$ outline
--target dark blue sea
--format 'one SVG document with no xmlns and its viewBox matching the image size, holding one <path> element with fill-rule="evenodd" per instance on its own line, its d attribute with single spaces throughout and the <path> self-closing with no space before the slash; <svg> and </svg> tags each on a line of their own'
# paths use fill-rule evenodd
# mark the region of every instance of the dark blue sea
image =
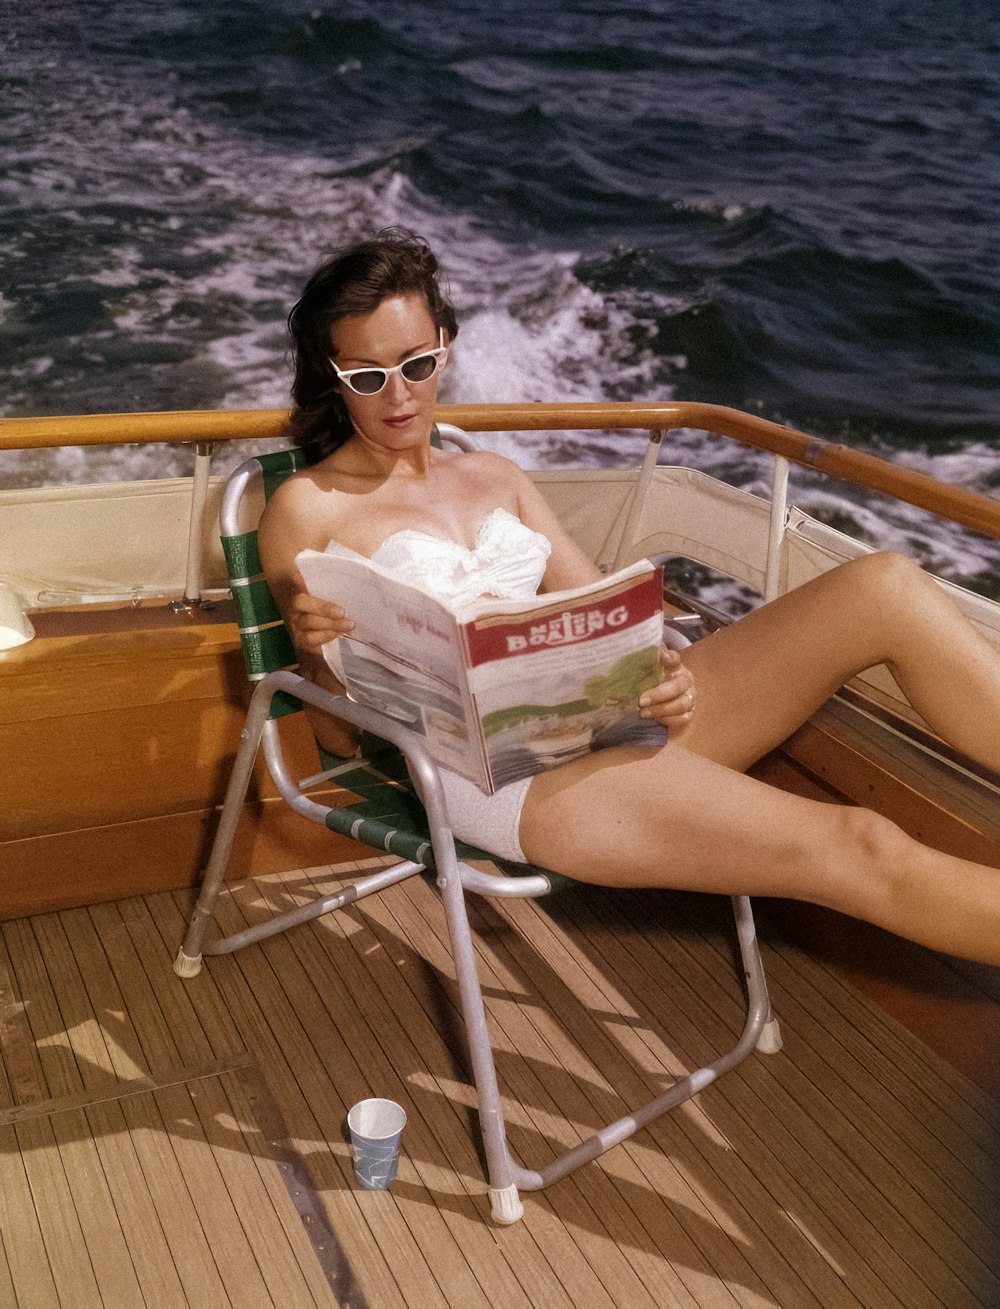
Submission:
<svg viewBox="0 0 1000 1309">
<path fill-rule="evenodd" d="M 312 266 L 330 247 L 389 223 L 422 231 L 440 253 L 463 324 L 443 398 L 470 400 L 700 399 L 745 408 L 997 495 L 1000 480 L 1000 6 L 989 0 L 449 0 L 0 0 L 1 412 L 7 416 L 285 404 L 288 381 L 284 315 Z M 999 567 L 996 548 L 960 542 L 950 531 L 803 483 L 808 508 L 882 544 L 918 542 L 932 564 L 981 584 Z M 4 485 L 186 470 L 185 457 L 147 451 L 64 451 L 2 461 Z M 740 448 L 681 433 L 674 448 L 737 483 L 756 488 L 766 470 Z M 503 448 L 536 465 L 574 460 L 564 439 L 513 433 Z M 610 463 L 630 443 L 590 438 L 581 453 L 590 464 Z"/>
</svg>

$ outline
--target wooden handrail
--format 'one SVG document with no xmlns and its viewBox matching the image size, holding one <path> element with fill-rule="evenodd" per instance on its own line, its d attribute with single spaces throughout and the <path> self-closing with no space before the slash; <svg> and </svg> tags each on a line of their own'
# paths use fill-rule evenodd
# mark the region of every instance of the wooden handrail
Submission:
<svg viewBox="0 0 1000 1309">
<path fill-rule="evenodd" d="M 288 412 L 280 409 L 257 410 L 181 411 L 0 419 L 0 452 L 22 449 L 55 448 L 65 446 L 164 444 L 274 439 L 286 435 L 288 426 Z"/>
<path fill-rule="evenodd" d="M 695 429 L 715 433 L 782 456 L 796 464 L 886 494 L 1000 540 L 1000 500 L 940 482 L 927 475 L 734 409 L 695 402 L 667 403 L 534 403 L 440 406 L 436 417 L 472 432 L 522 430 Z M 176 443 L 276 439 L 288 434 L 288 414 L 280 409 L 94 415 L 0 420 L 0 452 L 74 445 Z"/>
</svg>

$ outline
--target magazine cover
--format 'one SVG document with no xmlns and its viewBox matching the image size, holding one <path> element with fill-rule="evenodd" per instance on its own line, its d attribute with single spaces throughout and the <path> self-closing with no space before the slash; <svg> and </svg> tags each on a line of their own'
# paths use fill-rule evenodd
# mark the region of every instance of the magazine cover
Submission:
<svg viewBox="0 0 1000 1309">
<path fill-rule="evenodd" d="M 356 622 L 354 632 L 324 646 L 324 656 L 352 699 L 386 714 L 420 736 L 435 759 L 489 791 L 606 745 L 626 741 L 664 739 L 664 730 L 638 716 L 637 697 L 661 679 L 660 650 L 662 635 L 662 572 L 646 560 L 584 587 L 518 600 L 482 599 L 455 612 L 363 556 L 333 542 L 325 552 L 303 551 L 296 561 L 310 592 L 340 603 Z"/>
<path fill-rule="evenodd" d="M 495 788 L 605 746 L 649 738 L 651 728 L 662 738 L 662 730 L 638 716 L 638 696 L 661 679 L 662 585 L 660 570 L 640 564 L 581 592 L 539 596 L 530 612 L 520 604 L 514 613 L 492 601 L 462 624 L 469 667 L 468 679 L 481 729 L 491 784 Z"/>
</svg>

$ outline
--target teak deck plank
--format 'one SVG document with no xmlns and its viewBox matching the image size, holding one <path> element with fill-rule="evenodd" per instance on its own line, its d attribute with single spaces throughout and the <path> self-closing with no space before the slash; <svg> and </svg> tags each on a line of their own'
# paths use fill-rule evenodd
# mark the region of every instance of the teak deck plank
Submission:
<svg viewBox="0 0 1000 1309">
<path fill-rule="evenodd" d="M 721 1271 L 737 1297 L 765 1294 L 759 1274 L 769 1261 L 767 1246 L 757 1225 L 745 1209 L 737 1218 L 743 1241 L 754 1241 L 756 1272 L 749 1267 L 732 1235 L 737 1225 L 729 1203 L 722 1201 L 702 1182 L 706 1170 L 694 1163 L 695 1155 L 684 1150 L 684 1126 L 699 1116 L 699 1109 L 689 1105 L 663 1121 L 661 1128 L 670 1138 L 663 1151 L 648 1148 L 645 1135 L 637 1137 L 601 1162 L 626 1194 L 628 1207 L 643 1216 L 647 1231 L 662 1243 L 664 1228 L 676 1222 L 679 1251 L 687 1245 L 690 1279 L 701 1257 L 706 1260 L 711 1277 Z M 572 991 L 585 985 L 582 974 L 569 973 L 558 979 L 526 954 L 521 956 L 518 971 L 509 980 L 521 988 L 528 977 L 546 1004 L 561 1015 L 580 1047 L 586 1048 L 597 1066 L 580 1082 L 590 1093 L 579 1098 L 578 1120 L 590 1130 L 662 1089 L 681 1068 L 676 1053 L 663 1051 L 655 1069 L 651 1067 L 649 1050 L 640 1056 L 651 1070 L 648 1082 L 639 1080 L 631 1063 L 599 1024 L 593 1022 Z M 590 1004 L 598 1013 L 607 1015 L 619 1033 L 627 1030 L 629 1020 L 617 1021 L 614 997 L 594 992 L 591 986 Z M 818 1303 L 803 1282 L 793 1275 L 795 1302 L 805 1305 Z M 543 1042 L 555 1050 L 568 1045 L 566 1036 L 547 1026 Z M 562 951 L 562 940 L 554 938 L 538 954 L 548 963 Z M 561 1088 L 556 1113 L 567 1106 L 567 1098 L 578 1090 L 570 1078 Z M 504 906 L 514 916 L 536 912 L 531 906 Z M 524 1050 L 525 1033 L 512 1038 L 512 1048 Z M 636 1161 L 627 1178 L 624 1172 L 624 1160 L 630 1156 Z M 702 1124 L 695 1123 L 693 1137 L 706 1135 Z M 784 1265 L 784 1258 L 771 1246 L 770 1257 L 778 1254 L 777 1267 Z M 513 937 L 509 948 L 520 956 L 519 944 Z M 519 1055 L 512 1055 L 511 1070 L 518 1068 Z M 606 1084 L 609 1077 L 616 1083 L 614 1091 Z M 572 1133 L 562 1143 L 573 1144 Z M 733 1029 L 725 1034 L 732 1044 Z M 705 1289 L 694 1287 L 702 1297 Z"/>
<path fill-rule="evenodd" d="M 165 1129 L 160 1138 L 171 1146 L 178 1182 L 186 1188 L 188 1206 L 192 1207 L 203 1229 L 208 1249 L 216 1266 L 222 1287 L 239 1287 L 238 1309 L 254 1309 L 272 1302 L 256 1262 L 215 1152 L 209 1147 L 188 1088 L 174 1086 L 155 1093 L 153 1100 Z"/>
<path fill-rule="evenodd" d="M 960 1304 L 965 1291 L 918 1229 L 909 1225 L 896 1207 L 897 1178 L 864 1135 L 865 1121 L 841 1131 L 843 1115 L 839 1106 L 825 1095 L 797 1097 L 792 1089 L 804 1086 L 796 1065 L 799 1054 L 805 1052 L 793 1020 L 782 1008 L 783 996 L 771 975 L 774 1004 L 784 1024 L 787 1064 L 779 1081 L 767 1077 L 768 1065 L 760 1061 L 747 1065 L 742 1087 L 733 1079 L 722 1080 L 718 1087 L 720 1101 L 733 1100 L 744 1119 L 766 1132 L 769 1116 L 775 1117 L 775 1135 L 766 1135 L 763 1144 L 778 1158 L 797 1160 L 801 1171 L 809 1178 L 812 1195 L 839 1234 L 833 1247 L 839 1262 L 855 1263 L 857 1274 L 866 1275 L 857 1262 L 859 1256 L 876 1268 L 885 1268 L 878 1281 L 870 1284 L 865 1294 L 874 1303 L 920 1304 L 933 1287 L 940 1304 Z M 725 988 L 727 977 L 721 968 L 711 971 L 715 991 Z M 623 928 L 617 925 L 606 936 L 605 948 L 614 949 Z M 782 1122 L 798 1121 L 797 1140 L 780 1131 Z M 673 952 L 680 948 L 674 940 L 663 937 L 657 943 L 661 950 Z M 759 1086 L 760 1103 L 746 1102 L 746 1087 Z M 712 995 L 707 975 L 696 979 L 700 994 Z M 859 1228 L 857 1214 L 863 1205 L 873 1221 Z M 817 1178 L 812 1160 L 824 1158 L 824 1174 Z M 885 1189 L 873 1188 L 866 1168 L 872 1170 Z M 643 977 L 637 973 L 631 980 L 642 995 Z M 588 922 L 589 933 L 599 938 L 601 929 Z M 643 943 L 630 938 L 629 949 L 639 949 Z M 936 1215 L 925 1213 L 933 1228 L 937 1226 Z M 741 1154 L 753 1145 L 741 1139 Z M 836 1083 L 836 1074 L 831 1070 L 830 1083 Z M 739 1133 L 738 1118 L 731 1130 Z M 886 1190 L 894 1196 L 892 1202 L 886 1199 Z M 780 1171 L 772 1165 L 772 1178 Z M 607 912 L 611 899 L 601 909 Z"/>
<path fill-rule="evenodd" d="M 93 1270 L 71 1187 L 65 1173 L 50 1121 L 35 1120 L 17 1126 L 17 1138 L 36 1212 L 44 1213 L 45 1251 L 60 1302 L 70 1299 L 82 1309 L 101 1309 L 102 1299 Z"/>
<path fill-rule="evenodd" d="M 754 1218 L 752 1206 L 737 1202 L 732 1175 L 740 1172 L 738 1163 L 713 1176 L 704 1168 L 720 1150 L 732 1152 L 730 1144 L 722 1138 L 696 1104 L 683 1107 L 669 1119 L 669 1150 L 641 1150 L 645 1183 L 656 1194 L 665 1194 L 669 1188 L 668 1163 L 682 1181 L 675 1201 L 709 1263 L 720 1271 L 728 1267 L 731 1276 L 761 1295 L 769 1289 L 802 1306 L 819 1304 L 814 1293 L 790 1267 L 780 1249 L 789 1236 L 785 1230 L 772 1242 Z M 545 999 L 608 1077 L 625 1099 L 613 1112 L 625 1112 L 629 1105 L 642 1103 L 687 1068 L 682 1068 L 675 1043 L 670 1048 L 641 1034 L 642 1020 L 615 987 L 593 988 L 587 968 L 568 950 L 565 934 L 553 932 L 544 952 L 545 960 L 560 959 L 560 980 L 536 969 L 531 978 Z M 511 949 L 521 969 L 528 969 L 531 961 L 520 940 L 513 938 Z M 590 1011 L 606 1015 L 604 1023 L 592 1024 L 577 1000 L 584 999 Z M 739 1252 L 741 1242 L 754 1249 L 754 1269 Z M 646 1082 L 635 1075 L 637 1066 L 649 1070 Z M 608 1107 L 594 1101 L 593 1108 L 607 1117 Z M 730 1045 L 736 1029 L 726 1033 Z"/>
<path fill-rule="evenodd" d="M 371 1093 L 371 1083 L 388 1088 L 386 1093 L 396 1098 L 407 1098 L 405 1085 L 399 1080 L 380 1045 L 365 1036 L 356 1006 L 344 1006 L 338 1016 L 347 1028 L 338 1032 L 333 1022 L 335 1016 L 324 1003 L 296 952 L 315 942 L 310 933 L 268 941 L 264 949 L 290 996 L 295 999 L 294 1013 L 318 1051 L 326 1051 L 326 1063 L 338 1067 L 344 1113 L 352 1102 Z M 411 1229 L 416 1251 L 434 1250 L 433 1268 L 428 1264 L 428 1274 L 459 1303 L 478 1304 L 497 1303 L 486 1296 L 471 1271 L 461 1247 L 450 1230 L 447 1211 L 424 1205 L 407 1206 L 407 1224 Z M 248 895 L 239 899 L 248 923 L 259 915 L 269 916 L 264 895 L 254 903 Z M 418 1147 L 423 1144 L 424 1128 L 418 1116 L 412 1114 L 406 1135 Z M 392 1030 L 394 1015 L 387 1012 L 379 1016 L 385 1028 L 383 1038 L 392 1050 L 399 1047 Z M 403 1191 L 412 1167 L 425 1186 L 414 1156 L 407 1152 L 398 1189 Z M 348 986 L 344 992 L 359 1002 L 364 998 Z M 363 1072 L 357 1061 L 367 1053 L 368 1072 Z"/>
<path fill-rule="evenodd" d="M 165 893 L 0 924 L 0 1303 L 15 1306 L 226 1306 L 552 1306 L 665 1306 L 669 1309 L 933 1309 L 972 1309 L 1000 1302 L 997 1267 L 1000 1184 L 997 1106 L 881 1011 L 771 929 L 763 931 L 766 970 L 786 1043 L 782 1054 L 754 1057 L 685 1106 L 546 1191 L 525 1195 L 526 1221 L 504 1229 L 489 1222 L 477 1127 L 443 911 L 431 885 L 418 878 L 342 912 L 206 965 L 199 977 L 182 983 L 170 969 L 190 896 Z M 724 902 L 700 897 L 577 889 L 544 902 L 472 903 L 480 967 L 513 1149 L 532 1167 L 733 1043 L 744 1005 Z M 394 1096 L 408 1111 L 398 1178 L 387 1193 L 357 1190 L 343 1127 L 347 1106 L 369 1093 Z M 318 867 L 235 885 L 218 910 L 223 928 L 239 928 L 312 896 L 346 871 Z M 297 1188 L 313 1196 L 333 1227 L 318 1235 L 292 1203 Z"/>
<path fill-rule="evenodd" d="M 265 946 L 259 952 L 243 952 L 237 961 L 246 988 L 261 1007 L 261 1017 L 269 1030 L 271 1043 L 293 1050 L 296 1073 L 302 1081 L 309 1108 L 316 1117 L 318 1129 L 300 1139 L 299 1148 L 315 1151 L 317 1146 L 330 1151 L 324 1169 L 326 1185 L 338 1190 L 345 1186 L 348 1173 L 344 1162 L 348 1148 L 342 1139 L 342 1127 L 348 1106 L 337 1087 L 333 1086 L 325 1070 L 325 1059 L 332 1056 L 339 1075 L 348 1075 L 350 1066 L 342 1051 L 322 1043 L 317 1047 L 297 1014 L 294 1001 L 300 997 L 294 976 L 288 988 L 274 985 L 273 952 Z M 436 1306 L 445 1303 L 443 1295 L 401 1210 L 406 1205 L 392 1206 L 384 1195 L 377 1195 L 374 1204 L 388 1211 L 379 1225 L 378 1252 L 397 1287 L 411 1286 L 415 1301 Z M 372 1207 L 358 1205 L 360 1223 L 348 1248 L 355 1257 L 365 1247 L 375 1244 L 369 1225 Z M 232 927 L 244 927 L 247 920 L 242 914 L 237 917 L 237 896 L 229 903 L 226 919 Z M 304 1061 L 313 1066 L 307 1079 L 301 1075 Z M 247 888 L 240 888 L 245 898 Z"/>
<path fill-rule="evenodd" d="M 17 987 L 6 943 L 0 933 L 0 1064 L 4 1072 L 3 1084 L 4 1104 L 9 1106 L 15 1103 L 25 1104 L 43 1098 L 45 1093 L 41 1067 L 37 1049 L 25 1011 L 25 1005 Z"/>
<path fill-rule="evenodd" d="M 389 901 L 369 906 L 375 912 L 365 915 L 375 926 L 381 949 L 367 948 L 370 972 L 378 988 L 365 1012 L 379 1012 L 385 1004 L 393 1003 L 407 1032 L 407 1065 L 424 1061 L 428 1070 L 422 1080 L 434 1086 L 435 1098 L 427 1100 L 432 1110 L 438 1096 L 459 1093 L 462 1102 L 471 1100 L 464 1084 L 469 1080 L 463 1055 L 458 1063 L 428 1016 L 428 1012 L 440 1014 L 440 994 L 436 979 L 398 934 L 378 932 L 376 923 L 384 923 Z M 614 1247 L 582 1251 L 561 1225 L 551 1225 L 544 1242 L 537 1249 L 513 1250 L 514 1239 L 522 1235 L 516 1228 L 504 1233 L 506 1247 L 527 1285 L 538 1285 L 538 1278 L 530 1273 L 532 1266 L 551 1276 L 550 1268 L 557 1267 L 565 1290 L 573 1303 L 610 1303 L 608 1287 L 616 1282 L 616 1265 L 622 1264 L 622 1254 Z M 458 1149 L 465 1158 L 465 1167 L 475 1175 L 479 1161 L 469 1157 L 469 1113 L 459 1125 Z M 409 980 L 409 993 L 400 994 L 398 983 L 393 987 L 393 977 L 401 960 Z M 324 943 L 330 957 L 342 968 L 342 953 L 327 932 Z M 633 1279 L 630 1303 L 647 1303 L 641 1284 Z M 572 1206 L 576 1199 L 568 1189 L 567 1200 Z M 410 1076 L 410 1096 L 415 1094 Z M 457 1031 L 454 1022 L 445 1027 Z M 421 943 L 411 934 L 414 944 Z"/>
<path fill-rule="evenodd" d="M 321 1070 L 315 1051 L 293 1027 L 276 1035 L 259 1005 L 254 985 L 259 974 L 262 986 L 275 986 L 258 959 L 246 976 L 241 968 L 207 969 L 185 989 L 209 1036 L 228 1039 L 227 1027 L 234 1022 L 266 1073 L 268 1084 L 281 1106 L 292 1144 L 306 1161 L 314 1181 L 324 1195 L 343 1188 L 342 1173 L 335 1156 L 337 1146 L 345 1154 L 347 1148 L 340 1138 L 340 1119 L 330 1107 L 335 1099 Z M 377 1243 L 353 1194 L 348 1192 L 347 1203 L 337 1208 L 336 1231 L 373 1305 L 390 1307 L 407 1304 L 385 1256 L 395 1239 L 393 1232 Z M 181 910 L 188 897 L 151 897 L 147 901 L 162 937 L 162 945 L 169 961 L 185 928 Z"/>
<path fill-rule="evenodd" d="M 16 1294 L 13 1280 L 7 1259 L 2 1235 L 0 1235 L 0 1303 L 12 1305 L 16 1304 Z M 2 1150 L 2 1140 L 0 1140 L 0 1150 Z"/>
<path fill-rule="evenodd" d="M 325 1304 L 329 1291 L 306 1257 L 306 1238 L 292 1226 L 290 1233 L 273 1222 L 260 1221 L 257 1187 L 263 1183 L 279 1216 L 290 1206 L 287 1194 L 257 1162 L 266 1149 L 259 1132 L 248 1138 L 246 1123 L 253 1120 L 236 1077 L 228 1074 L 218 1079 L 207 1077 L 185 1087 L 177 1108 L 186 1121 L 196 1119 L 200 1141 L 211 1148 L 222 1185 L 217 1191 L 217 1207 L 211 1207 L 209 1221 L 219 1228 L 213 1248 L 217 1250 L 232 1241 L 239 1251 L 250 1280 L 242 1285 L 240 1304 Z M 139 1036 L 152 1066 L 175 1059 L 189 1066 L 218 1055 L 245 1053 L 234 1033 L 214 1051 L 190 1003 L 188 988 L 169 985 L 173 975 L 154 922 L 143 901 L 97 906 L 92 915 L 101 925 L 103 939 L 113 943 L 116 964 L 133 999 L 133 1008 L 142 1019 Z M 178 1094 L 178 1088 L 166 1088 L 161 1096 Z"/>
<path fill-rule="evenodd" d="M 223 1137 L 214 1083 L 207 1082 L 198 1086 L 199 1103 L 211 1097 L 207 1104 L 200 1103 L 203 1128 L 217 1151 L 241 1221 L 275 1305 L 326 1305 L 335 1302 L 321 1267 L 313 1260 L 309 1239 L 274 1168 L 266 1165 L 267 1148 L 262 1129 L 247 1126 L 254 1121 L 238 1076 L 222 1079 L 217 1092 L 226 1096 L 231 1107 L 231 1115 L 246 1140 L 245 1152 L 233 1148 L 232 1141 Z M 263 1213 L 255 1189 L 262 1182 L 273 1208 Z"/>
<path fill-rule="evenodd" d="M 83 1305 L 144 1306 L 273 1306 L 306 1309 L 337 1304 L 259 1133 L 251 1145 L 246 1131 L 253 1118 L 237 1085 L 226 1086 L 227 1071 L 148 1091 L 140 1088 L 81 1110 L 41 1107 L 12 1127 L 0 1127 L 0 1142 L 16 1131 L 20 1150 L 5 1149 L 0 1176 L 5 1200 L 18 1204 L 17 1221 L 4 1224 L 4 1230 L 18 1245 L 19 1264 L 12 1265 L 14 1292 L 8 1303 L 32 1308 L 50 1280 L 54 1286 L 54 1303 L 76 1308 Z M 211 1142 L 195 1100 L 205 1096 L 213 1109 L 211 1133 L 225 1138 Z M 25 1215 L 39 1215 L 35 1231 Z"/>
<path fill-rule="evenodd" d="M 996 1278 L 970 1249 L 970 1239 L 995 1248 L 995 1224 L 982 1224 L 978 1211 L 990 1208 L 988 1192 L 975 1170 L 965 1172 L 965 1199 L 943 1196 L 934 1176 L 948 1159 L 927 1136 L 925 1121 L 915 1117 L 905 1122 L 905 1133 L 921 1140 L 922 1154 L 909 1151 L 900 1132 L 892 1140 L 877 1128 L 880 1113 L 893 1115 L 899 1112 L 891 1084 L 877 1088 L 877 1097 L 866 1102 L 854 1096 L 854 1118 L 848 1113 L 852 1100 L 843 1071 L 832 1062 L 813 1065 L 814 1084 L 802 1072 L 809 1060 L 808 1041 L 829 1042 L 829 1035 L 804 1009 L 795 1007 L 795 985 L 782 990 L 780 959 L 769 952 L 769 970 L 776 1007 L 796 1041 L 779 1095 L 803 1125 L 800 1132 L 813 1157 L 828 1157 L 828 1169 L 838 1188 L 866 1213 L 880 1235 L 904 1256 L 895 1259 L 891 1286 L 911 1303 L 930 1293 L 940 1297 L 940 1304 L 962 1304 L 968 1291 L 953 1269 L 960 1268 L 988 1303 L 997 1295 Z M 747 1066 L 746 1083 L 759 1083 L 763 1072 L 759 1063 Z M 848 1220 L 843 1229 L 847 1243 L 857 1241 L 857 1225 Z M 965 1239 L 954 1245 L 948 1225 L 956 1219 Z M 739 1090 L 733 1082 L 722 1082 L 719 1089 L 723 1099 Z M 914 1066 L 917 1043 L 909 1040 L 906 1063 Z M 939 1062 L 928 1052 L 921 1052 L 922 1066 Z M 716 975 L 725 986 L 728 977 L 720 968 Z M 811 961 L 800 955 L 801 966 L 808 970 Z M 952 1268 L 942 1255 L 950 1249 Z M 663 949 L 668 938 L 660 938 L 658 945 Z"/>
<path fill-rule="evenodd" d="M 130 1309 L 143 1304 L 143 1298 L 135 1268 L 111 1191 L 84 1111 L 78 1110 L 54 1115 L 50 1121 L 66 1175 L 70 1179 L 75 1203 L 95 1278 L 105 1304 L 112 1304 L 118 1309 Z"/>
<path fill-rule="evenodd" d="M 134 1252 L 136 1271 L 143 1294 L 143 1303 L 157 1303 L 155 1296 L 163 1306 L 184 1305 L 185 1298 L 177 1268 L 157 1209 L 155 1196 L 147 1185 L 135 1144 L 128 1129 L 120 1103 L 110 1101 L 96 1104 L 86 1110 L 86 1118 L 92 1132 L 129 1250 Z"/>
<path fill-rule="evenodd" d="M 384 1073 L 396 1082 L 396 1092 L 421 1105 L 427 1153 L 434 1155 L 443 1147 L 460 1177 L 474 1180 L 481 1166 L 473 1151 L 467 1115 L 444 1115 L 444 1086 L 465 1075 L 445 1053 L 447 1067 L 434 1078 L 430 1049 L 440 1045 L 440 1036 L 428 1022 L 426 1012 L 408 1001 L 398 985 L 388 994 L 378 986 L 378 973 L 397 966 L 384 949 L 365 947 L 365 967 L 354 950 L 329 949 L 329 937 L 344 941 L 343 923 L 331 918 L 315 944 L 339 971 L 347 994 L 358 995 L 362 987 L 368 1002 L 358 1007 L 352 1039 L 377 1049 L 382 1042 L 393 1051 L 393 1061 L 411 1067 L 425 1061 L 436 1086 L 418 1100 L 413 1083 L 400 1082 L 388 1064 Z M 543 1285 L 552 1279 L 551 1265 L 530 1234 L 516 1227 L 502 1233 L 506 1259 L 497 1259 L 496 1244 L 483 1221 L 485 1210 L 480 1193 L 478 1205 L 468 1198 L 462 1209 L 476 1220 L 461 1242 L 491 1304 L 510 1304 L 512 1296 L 524 1295 L 526 1287 Z M 560 1259 L 563 1287 L 549 1291 L 549 1302 L 576 1304 L 588 1302 L 579 1295 L 589 1296 L 591 1304 L 613 1303 L 601 1296 L 601 1285 L 590 1278 L 584 1288 L 574 1284 L 572 1263 Z M 417 1165 L 429 1189 L 448 1185 L 448 1169 Z M 386 1031 L 386 1021 L 391 1013 L 394 1032 Z M 312 952 L 312 959 L 318 966 L 323 956 Z M 303 948 L 310 943 L 302 936 Z M 359 1094 L 368 1093 L 363 1084 Z"/>
<path fill-rule="evenodd" d="M 26 1166 L 17 1132 L 13 1127 L 1 1127 L 0 1132 L 0 1237 L 6 1257 L 5 1265 L 13 1292 L 11 1303 L 17 1305 L 25 1301 L 38 1309 L 59 1308 L 59 1298 L 46 1251 L 41 1225 L 35 1210 Z"/>
<path fill-rule="evenodd" d="M 617 1303 L 629 1302 L 635 1270 L 615 1269 L 616 1243 L 626 1257 L 645 1248 L 651 1227 L 660 1227 L 660 1242 L 670 1241 L 670 1247 L 688 1266 L 684 1274 L 652 1278 L 647 1293 L 655 1297 L 669 1295 L 672 1303 L 690 1295 L 694 1304 L 734 1305 L 733 1294 L 715 1279 L 675 1214 L 649 1187 L 645 1176 L 636 1181 L 638 1169 L 630 1168 L 626 1179 L 606 1177 L 602 1168 L 576 1173 L 570 1181 L 580 1193 L 580 1203 L 568 1213 L 578 1231 L 587 1232 L 588 1248 L 580 1252 L 608 1278 Z M 530 1024 L 519 1023 L 513 1006 L 489 1002 L 496 991 L 525 994 L 523 975 L 504 977 L 495 970 L 493 950 L 484 951 L 484 979 L 487 989 L 487 1003 L 497 1024 L 498 1069 L 515 1102 L 509 1125 L 512 1145 L 526 1163 L 539 1162 L 539 1138 L 547 1142 L 546 1157 L 581 1138 L 562 1118 L 566 1115 L 596 1127 L 599 1121 L 573 1073 L 560 1075 L 555 1095 L 532 1070 L 552 1063 L 553 1042 L 558 1047 L 558 1032 L 534 1033 Z M 419 940 L 420 948 L 445 976 L 450 975 L 451 961 L 437 923 L 428 921 Z M 608 1250 L 607 1221 L 614 1216 L 617 1241 Z M 604 1082 L 601 1109 L 607 1109 L 607 1101 L 618 1099 Z M 578 1074 L 595 1076 L 594 1068 L 578 1069 Z M 673 1200 L 683 1205 L 688 1196 L 675 1193 Z M 623 1146 L 625 1156 L 633 1154 L 634 1145 Z M 618 1104 L 606 1118 L 626 1107 Z M 702 1298 L 694 1298 L 700 1281 Z"/>
</svg>

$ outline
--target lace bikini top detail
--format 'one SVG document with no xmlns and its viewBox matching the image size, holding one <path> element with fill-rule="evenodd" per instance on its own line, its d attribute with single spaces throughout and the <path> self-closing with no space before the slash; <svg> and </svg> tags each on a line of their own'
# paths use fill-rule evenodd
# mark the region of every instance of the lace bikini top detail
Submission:
<svg viewBox="0 0 1000 1309">
<path fill-rule="evenodd" d="M 552 548 L 547 538 L 525 526 L 516 516 L 499 507 L 490 512 L 481 525 L 472 548 L 413 529 L 404 529 L 389 536 L 371 557 L 378 564 L 452 608 L 456 608 L 482 596 L 521 599 L 535 596 Z"/>
</svg>

